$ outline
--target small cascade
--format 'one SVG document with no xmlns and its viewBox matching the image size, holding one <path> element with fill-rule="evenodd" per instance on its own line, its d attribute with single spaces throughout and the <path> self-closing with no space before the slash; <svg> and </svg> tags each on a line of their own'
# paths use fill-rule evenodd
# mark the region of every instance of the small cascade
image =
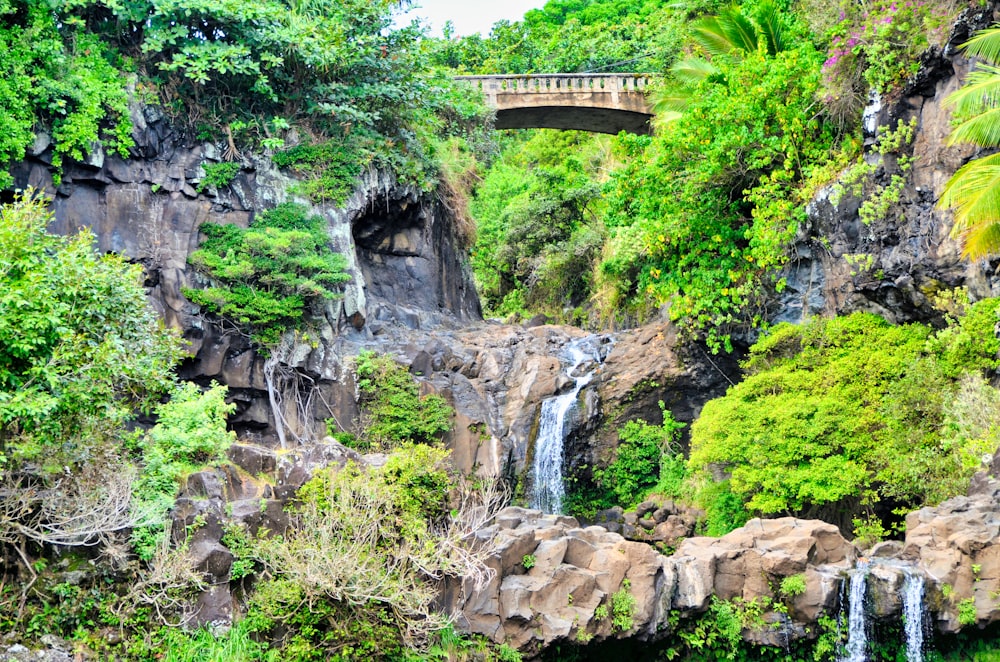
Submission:
<svg viewBox="0 0 1000 662">
<path fill-rule="evenodd" d="M 918 573 L 907 572 L 905 578 L 903 589 L 903 616 L 906 642 L 907 662 L 923 662 L 924 632 L 926 617 L 924 602 L 924 577 Z"/>
<path fill-rule="evenodd" d="M 865 611 L 865 603 L 866 583 L 868 572 L 868 562 L 860 561 L 851 573 L 850 578 L 848 600 L 848 641 L 846 647 L 845 654 L 838 658 L 838 662 L 867 662 L 868 634 Z"/>
<path fill-rule="evenodd" d="M 568 343 L 561 358 L 570 363 L 565 373 L 575 381 L 573 388 L 562 394 L 544 401 L 541 407 L 539 427 L 534 449 L 532 492 L 530 503 L 532 508 L 551 514 L 562 514 L 562 501 L 565 496 L 562 471 L 566 416 L 576 402 L 579 392 L 590 382 L 594 372 L 593 367 L 582 374 L 576 374 L 581 365 L 588 363 L 598 364 L 601 359 L 595 335 Z"/>
</svg>

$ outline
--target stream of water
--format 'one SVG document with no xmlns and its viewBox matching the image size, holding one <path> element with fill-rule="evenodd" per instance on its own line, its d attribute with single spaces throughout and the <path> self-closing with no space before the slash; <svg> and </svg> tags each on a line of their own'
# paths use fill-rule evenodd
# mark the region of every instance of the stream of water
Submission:
<svg viewBox="0 0 1000 662">
<path fill-rule="evenodd" d="M 561 358 L 568 363 L 566 374 L 574 380 L 574 386 L 564 393 L 544 401 L 541 407 L 539 427 L 534 449 L 531 507 L 552 514 L 561 514 L 563 499 L 565 495 L 562 472 L 566 417 L 576 402 L 579 393 L 592 379 L 596 366 L 600 360 L 600 355 L 595 346 L 596 337 L 588 337 L 568 343 Z M 580 366 L 592 363 L 588 371 L 578 374 Z"/>
<path fill-rule="evenodd" d="M 923 575 L 907 572 L 903 589 L 903 616 L 906 639 L 907 662 L 923 662 L 924 630 L 925 611 L 923 602 L 924 594 L 924 579 Z"/>
<path fill-rule="evenodd" d="M 837 662 L 867 662 L 868 635 L 865 612 L 865 603 L 866 583 L 868 572 L 868 563 L 860 561 L 851 573 L 850 578 L 848 600 L 848 641 L 846 647 L 845 654 L 839 658 Z"/>
</svg>

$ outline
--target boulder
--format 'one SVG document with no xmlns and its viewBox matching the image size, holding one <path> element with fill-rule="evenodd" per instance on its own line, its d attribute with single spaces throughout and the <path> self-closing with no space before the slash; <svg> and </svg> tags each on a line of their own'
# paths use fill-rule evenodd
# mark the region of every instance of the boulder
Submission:
<svg viewBox="0 0 1000 662">
<path fill-rule="evenodd" d="M 446 582 L 445 599 L 463 629 L 516 647 L 530 656 L 558 641 L 624 638 L 652 641 L 669 635 L 671 609 L 691 618 L 707 610 L 711 596 L 749 600 L 775 596 L 775 589 L 786 576 L 804 574 L 806 591 L 793 599 L 786 616 L 779 611 L 768 612 L 765 619 L 785 619 L 776 635 L 766 629 L 744 634 L 750 640 L 770 643 L 775 636 L 803 637 L 819 615 L 835 613 L 841 583 L 839 575 L 852 567 L 856 551 L 831 524 L 787 518 L 779 520 L 755 520 L 722 538 L 690 538 L 681 543 L 676 554 L 666 557 L 647 544 L 631 541 L 600 526 L 580 527 L 575 519 L 511 507 L 498 514 L 492 525 L 477 534 L 494 546 L 489 565 L 499 574 L 479 593 L 458 579 Z M 614 594 L 628 592 L 634 605 L 628 622 L 614 626 L 609 616 Z"/>
</svg>

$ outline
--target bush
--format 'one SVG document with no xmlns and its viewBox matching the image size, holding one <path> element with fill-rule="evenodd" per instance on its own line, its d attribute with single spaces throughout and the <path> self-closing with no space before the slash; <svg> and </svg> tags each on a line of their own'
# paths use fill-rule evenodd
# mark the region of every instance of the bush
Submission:
<svg viewBox="0 0 1000 662">
<path fill-rule="evenodd" d="M 0 542 L 24 538 L 63 545 L 90 545 L 106 541 L 134 523 L 129 514 L 135 471 L 122 449 L 128 423 L 141 411 L 149 411 L 174 382 L 172 370 L 181 353 L 177 336 L 165 330 L 148 303 L 142 285 L 142 269 L 116 256 L 97 256 L 90 233 L 84 232 L 72 237 L 58 237 L 45 233 L 51 217 L 42 200 L 27 195 L 0 209 L 0 477 L 3 494 Z"/>
<path fill-rule="evenodd" d="M 167 513 L 172 506 L 182 478 L 205 465 L 223 461 L 226 451 L 235 440 L 235 433 L 226 430 L 226 417 L 235 410 L 235 405 L 225 403 L 227 388 L 214 384 L 204 393 L 195 383 L 185 383 L 176 387 L 169 401 L 156 407 L 157 424 L 138 439 L 138 449 L 142 456 L 143 469 L 136 482 L 137 501 L 134 506 L 137 521 L 144 523 L 133 532 L 133 543 L 140 558 L 148 562 L 152 559 L 166 532 Z"/>
<path fill-rule="evenodd" d="M 210 187 L 215 188 L 221 188 L 229 185 L 240 171 L 241 165 L 235 162 L 208 163 L 203 167 L 205 174 L 198 186 L 198 193 L 202 192 Z"/>
<path fill-rule="evenodd" d="M 709 505 L 733 495 L 750 511 L 763 514 L 786 512 L 829 517 L 838 522 L 861 515 L 885 499 L 899 506 L 917 506 L 936 502 L 960 492 L 976 466 L 993 419 L 989 415 L 976 424 L 968 417 L 968 407 L 953 398 L 964 382 L 968 400 L 985 393 L 960 375 L 995 368 L 998 343 L 992 331 L 999 301 L 987 299 L 971 307 L 960 321 L 937 333 L 919 324 L 893 326 L 877 316 L 860 313 L 841 318 L 813 321 L 800 326 L 780 325 L 753 347 L 744 366 L 749 374 L 724 397 L 707 403 L 693 429 L 689 469 L 706 477 L 709 470 L 729 472 L 728 489 L 709 487 L 700 498 L 709 511 L 710 530 L 720 531 Z M 961 418 L 967 425 L 959 435 L 949 422 Z"/>
<path fill-rule="evenodd" d="M 309 314 L 317 314 L 319 303 L 339 297 L 338 286 L 350 279 L 345 272 L 346 260 L 329 249 L 324 220 L 318 216 L 307 216 L 304 206 L 287 203 L 263 213 L 245 230 L 233 225 L 204 224 L 200 228 L 207 238 L 189 258 L 191 265 L 220 284 L 204 289 L 184 289 L 182 293 L 193 302 L 246 330 L 254 342 L 265 348 L 276 345 L 286 330 L 305 328 Z"/>
<path fill-rule="evenodd" d="M 647 494 L 654 490 L 667 496 L 675 496 L 684 475 L 684 468 L 680 450 L 675 443 L 683 424 L 675 422 L 670 411 L 660 401 L 663 423 L 657 426 L 637 420 L 627 422 L 619 432 L 619 442 L 614 460 L 604 469 L 594 470 L 594 478 L 598 486 L 613 493 L 617 503 L 626 508 L 632 507 L 644 499 Z"/>
<path fill-rule="evenodd" d="M 472 533 L 487 522 L 503 504 L 501 500 L 492 501 L 466 483 L 452 483 L 447 474 L 448 451 L 422 446 L 404 446 L 391 453 L 385 466 L 366 470 L 352 465 L 321 470 L 299 491 L 290 529 L 284 537 L 255 540 L 256 556 L 264 566 L 266 578 L 251 597 L 247 616 L 256 631 L 277 636 L 283 660 L 314 659 L 354 660 L 363 655 L 377 660 L 401 660 L 408 643 L 426 647 L 429 636 L 444 627 L 449 618 L 435 610 L 441 578 L 447 576 L 465 579 L 480 587 L 490 574 L 484 563 L 492 551 L 489 544 L 471 550 Z M 455 501 L 446 501 L 450 491 L 456 494 Z"/>
<path fill-rule="evenodd" d="M 363 351 L 355 358 L 355 368 L 364 416 L 356 445 L 361 450 L 390 449 L 404 442 L 433 443 L 440 440 L 442 434 L 450 429 L 453 410 L 441 396 L 432 394 L 420 396 L 418 383 L 402 366 L 386 355 L 378 355 L 370 351 Z"/>
</svg>

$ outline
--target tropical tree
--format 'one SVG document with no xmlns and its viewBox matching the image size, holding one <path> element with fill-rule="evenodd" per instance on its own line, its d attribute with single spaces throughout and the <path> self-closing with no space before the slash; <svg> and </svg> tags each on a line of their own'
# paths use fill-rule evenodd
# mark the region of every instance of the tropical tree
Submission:
<svg viewBox="0 0 1000 662">
<path fill-rule="evenodd" d="M 140 411 L 150 411 L 175 382 L 173 367 L 181 356 L 179 337 L 165 329 L 147 301 L 142 284 L 142 268 L 114 255 L 99 256 L 93 247 L 93 236 L 86 230 L 73 237 L 58 237 L 45 232 L 51 216 L 42 200 L 27 195 L 0 209 L 0 543 L 15 544 L 24 560 L 23 541 L 69 545 L 95 545 L 135 523 L 129 509 L 136 470 L 125 452 L 129 425 Z"/>
<path fill-rule="evenodd" d="M 676 84 L 654 92 L 653 104 L 661 126 L 678 119 L 686 108 L 697 85 L 710 77 L 719 75 L 720 71 L 714 60 L 721 57 L 727 57 L 739 60 L 748 54 L 764 51 L 771 58 L 788 47 L 789 38 L 779 10 L 774 3 L 765 0 L 751 16 L 738 7 L 725 10 L 716 15 L 702 17 L 691 25 L 691 38 L 694 43 L 692 54 L 677 61 L 670 70 Z"/>
<path fill-rule="evenodd" d="M 961 240 L 964 255 L 974 260 L 1000 251 L 1000 154 L 994 154 L 970 161 L 958 170 L 947 183 L 938 204 L 941 209 L 954 208 L 955 218 L 952 236 Z M 1000 35 L 1000 28 L 992 28 L 978 33 L 963 46 L 967 55 L 980 59 L 963 87 L 949 96 L 945 103 L 953 108 L 959 122 L 949 137 L 949 144 L 970 143 L 986 148 L 997 147 L 1000 143 Z"/>
</svg>

